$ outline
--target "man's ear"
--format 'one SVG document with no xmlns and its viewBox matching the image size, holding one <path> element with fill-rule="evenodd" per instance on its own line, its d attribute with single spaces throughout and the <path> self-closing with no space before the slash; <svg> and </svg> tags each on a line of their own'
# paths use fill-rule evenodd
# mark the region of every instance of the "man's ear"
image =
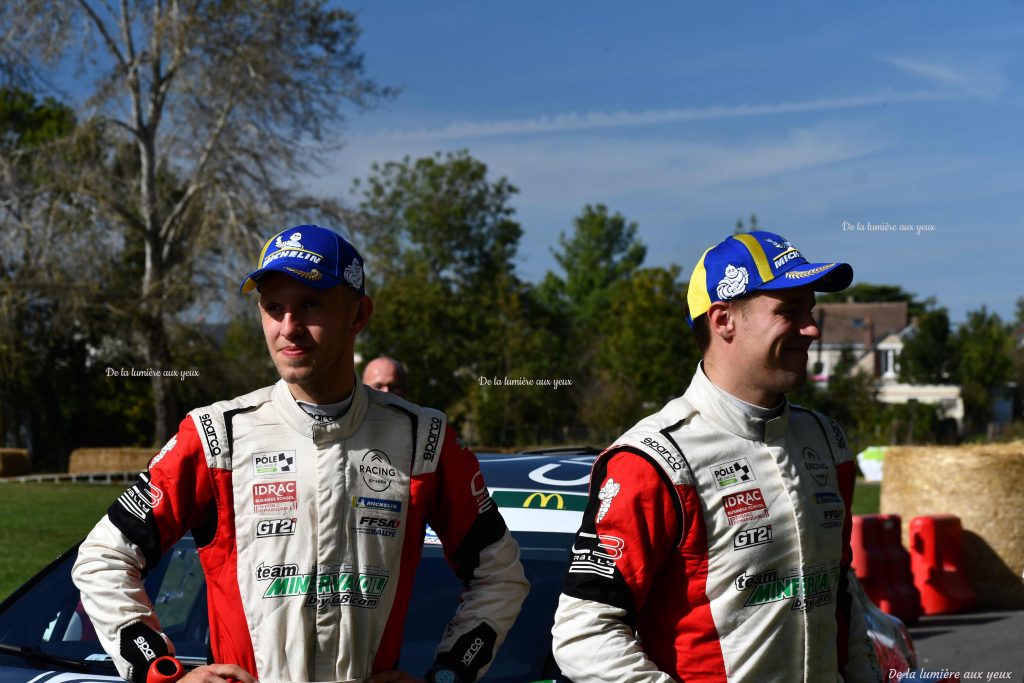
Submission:
<svg viewBox="0 0 1024 683">
<path fill-rule="evenodd" d="M 356 314 L 353 320 L 352 327 L 352 332 L 357 335 L 368 323 L 372 315 L 373 309 L 373 304 L 372 299 L 368 296 L 362 295 L 357 305 Z"/>
<path fill-rule="evenodd" d="M 736 321 L 736 316 L 737 310 L 727 302 L 716 302 L 711 305 L 707 312 L 709 328 L 712 337 L 717 336 L 727 342 L 731 342 L 735 335 Z"/>
</svg>

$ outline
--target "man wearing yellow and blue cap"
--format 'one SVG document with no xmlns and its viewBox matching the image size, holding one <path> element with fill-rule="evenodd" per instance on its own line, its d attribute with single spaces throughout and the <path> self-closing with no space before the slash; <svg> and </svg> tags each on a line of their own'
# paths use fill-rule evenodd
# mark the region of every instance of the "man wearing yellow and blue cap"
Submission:
<svg viewBox="0 0 1024 683">
<path fill-rule="evenodd" d="M 426 683 L 470 683 L 483 675 L 513 622 L 528 589 L 517 546 L 489 495 L 475 455 L 461 443 L 443 413 L 364 386 L 354 372 L 353 351 L 356 335 L 368 324 L 374 306 L 365 293 L 362 257 L 348 241 L 327 228 L 307 224 L 282 231 L 265 243 L 255 270 L 243 280 L 242 292 L 258 290 L 263 333 L 281 380 L 275 385 L 192 411 L 137 484 L 123 494 L 82 544 L 73 574 L 99 638 L 124 677 L 136 683 L 175 680 L 183 672 L 171 657 L 173 648 L 142 588 L 141 577 L 175 541 L 191 529 L 206 576 L 212 664 L 187 674 L 188 683 L 279 681 L 332 681 L 342 683 L 414 683 L 421 680 L 397 670 L 404 620 L 428 522 L 443 544 L 446 557 L 466 587 L 460 606 L 440 639 L 434 665 L 425 675 Z"/>
<path fill-rule="evenodd" d="M 690 279 L 687 314 L 703 357 L 685 394 L 627 431 L 596 460 L 591 479 L 591 498 L 576 540 L 553 630 L 555 657 L 563 672 L 576 683 L 599 681 L 668 682 L 802 681 L 806 683 L 880 681 L 883 676 L 866 633 L 864 620 L 849 592 L 851 503 L 855 468 L 843 431 L 830 418 L 788 403 L 784 395 L 806 381 L 809 345 L 821 334 L 812 315 L 816 291 L 838 291 L 850 285 L 853 269 L 843 262 L 809 263 L 795 246 L 777 234 L 761 231 L 731 236 L 703 253 Z"/>
</svg>

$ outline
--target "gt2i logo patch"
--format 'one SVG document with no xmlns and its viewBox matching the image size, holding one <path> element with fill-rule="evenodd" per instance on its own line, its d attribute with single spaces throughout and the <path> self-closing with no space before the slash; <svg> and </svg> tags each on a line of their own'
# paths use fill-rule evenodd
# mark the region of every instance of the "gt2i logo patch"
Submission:
<svg viewBox="0 0 1024 683">
<path fill-rule="evenodd" d="M 725 513 L 729 524 L 733 525 L 769 517 L 769 512 L 760 489 L 755 488 L 748 490 L 725 495 L 722 500 Z"/>
<path fill-rule="evenodd" d="M 733 539 L 733 546 L 734 550 L 740 550 L 772 542 L 772 524 L 760 526 L 749 529 L 739 530 Z"/>
<path fill-rule="evenodd" d="M 276 536 L 289 536 L 294 534 L 296 526 L 296 518 L 290 518 L 286 519 L 276 519 L 258 520 L 256 527 L 256 534 L 257 538 L 271 537 Z"/>
<path fill-rule="evenodd" d="M 256 514 L 287 512 L 297 509 L 298 505 L 297 486 L 295 481 L 258 483 L 253 485 L 254 510 Z"/>
<path fill-rule="evenodd" d="M 252 454 L 254 476 L 263 476 L 295 473 L 297 469 L 295 458 L 295 451 L 277 451 Z"/>
<path fill-rule="evenodd" d="M 745 457 L 734 461 L 715 466 L 712 470 L 718 490 L 757 480 Z"/>
<path fill-rule="evenodd" d="M 572 561 L 568 572 L 579 574 L 585 573 L 593 574 L 606 578 L 612 578 L 614 574 L 616 561 L 623 556 L 624 542 L 621 538 L 609 535 L 597 535 L 580 531 L 571 549 Z"/>
</svg>

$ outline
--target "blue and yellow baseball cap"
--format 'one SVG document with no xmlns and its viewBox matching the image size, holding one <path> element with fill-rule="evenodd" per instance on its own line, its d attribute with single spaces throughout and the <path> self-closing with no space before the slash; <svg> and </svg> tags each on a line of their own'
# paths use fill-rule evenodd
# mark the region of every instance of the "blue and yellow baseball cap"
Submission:
<svg viewBox="0 0 1024 683">
<path fill-rule="evenodd" d="M 832 292 L 847 288 L 853 280 L 852 266 L 845 263 L 809 263 L 793 244 L 776 234 L 765 231 L 754 231 L 749 233 L 733 235 L 705 251 L 690 277 L 687 298 L 688 310 L 687 319 L 692 328 L 694 320 L 707 312 L 713 302 L 735 300 L 753 291 L 776 290 L 813 284 L 815 291 Z"/>
<path fill-rule="evenodd" d="M 327 289 L 340 285 L 348 286 L 361 294 L 365 294 L 363 266 L 363 259 L 352 244 L 332 230 L 314 225 L 301 225 L 284 230 L 270 238 L 263 248 L 257 263 L 258 269 L 248 275 L 241 285 L 241 292 L 249 292 L 257 288 L 259 279 L 271 270 L 287 274 L 316 289 Z"/>
</svg>

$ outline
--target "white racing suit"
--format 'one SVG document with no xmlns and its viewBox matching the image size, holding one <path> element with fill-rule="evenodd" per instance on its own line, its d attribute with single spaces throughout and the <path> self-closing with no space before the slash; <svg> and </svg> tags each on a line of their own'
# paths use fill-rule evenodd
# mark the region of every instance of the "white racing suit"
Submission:
<svg viewBox="0 0 1024 683">
<path fill-rule="evenodd" d="M 349 411 L 333 423 L 317 422 L 296 404 L 283 381 L 238 398 L 191 411 L 177 434 L 150 463 L 148 471 L 114 503 L 81 546 L 73 577 L 102 643 L 124 677 L 142 683 L 152 659 L 173 651 L 142 588 L 142 576 L 189 529 L 194 535 L 207 582 L 212 660 L 237 664 L 263 681 L 356 681 L 397 666 L 405 617 L 427 522 L 437 532 L 449 561 L 466 587 L 459 607 L 440 641 L 436 662 L 454 669 L 464 681 L 475 681 L 486 669 L 513 622 L 528 589 L 516 545 L 488 493 L 475 456 L 460 443 L 443 414 L 364 387 L 357 379 Z"/>
<path fill-rule="evenodd" d="M 573 683 L 708 682 L 808 683 L 882 681 L 859 609 L 850 599 L 846 579 L 852 555 L 849 546 L 854 465 L 840 427 L 824 416 L 787 404 L 779 418 L 764 420 L 752 419 L 713 386 L 699 367 L 687 392 L 629 430 L 596 460 L 591 481 L 591 498 L 576 540 L 553 630 L 555 660 Z"/>
</svg>

